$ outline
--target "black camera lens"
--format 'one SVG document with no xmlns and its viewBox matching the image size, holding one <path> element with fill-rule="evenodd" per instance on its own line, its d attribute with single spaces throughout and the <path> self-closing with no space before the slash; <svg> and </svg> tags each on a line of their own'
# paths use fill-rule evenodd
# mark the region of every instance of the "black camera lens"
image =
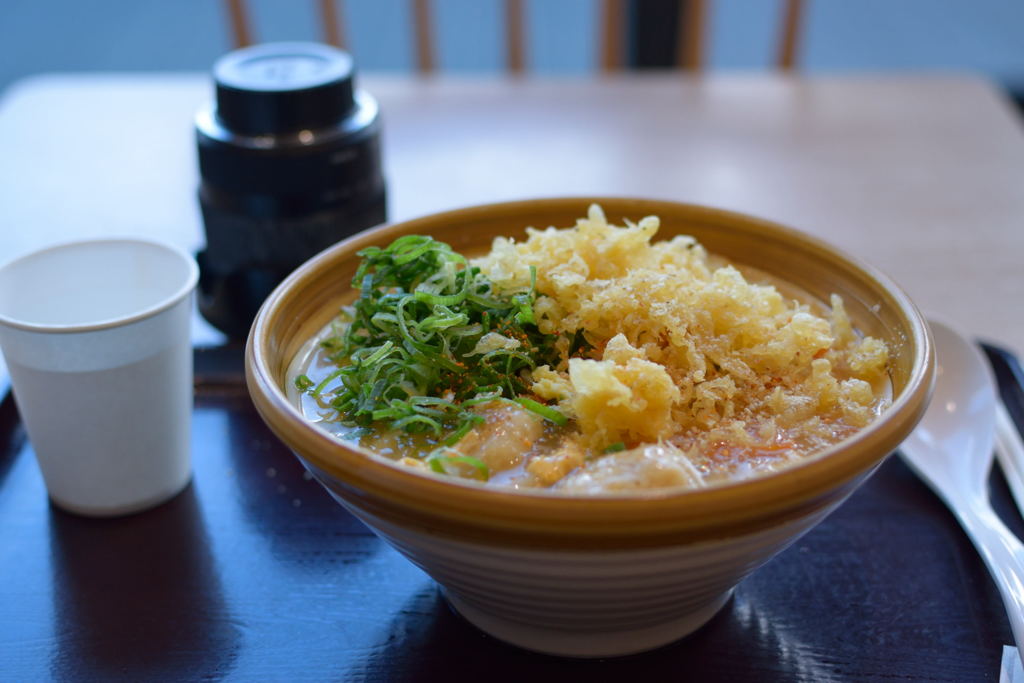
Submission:
<svg viewBox="0 0 1024 683">
<path fill-rule="evenodd" d="M 200 266 L 199 304 L 201 313 L 212 324 L 233 338 L 244 338 L 262 301 L 285 276 L 313 255 L 338 241 L 386 220 L 386 193 L 380 154 L 380 124 L 377 104 L 369 94 L 355 88 L 353 61 L 346 52 L 324 45 L 305 43 L 271 43 L 233 51 L 219 60 L 213 70 L 216 89 L 215 102 L 198 113 L 196 124 L 201 183 L 199 195 L 206 235 L 206 248 L 197 255 Z"/>
</svg>

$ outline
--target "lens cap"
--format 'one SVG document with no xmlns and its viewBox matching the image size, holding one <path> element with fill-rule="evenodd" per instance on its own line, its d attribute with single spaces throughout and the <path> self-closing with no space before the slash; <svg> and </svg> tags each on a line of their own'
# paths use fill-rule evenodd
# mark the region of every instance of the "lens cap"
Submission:
<svg viewBox="0 0 1024 683">
<path fill-rule="evenodd" d="M 301 130 L 329 127 L 344 119 L 354 106 L 353 61 L 347 53 L 325 44 L 297 43 L 269 43 L 233 51 L 216 62 L 213 71 L 216 88 L 216 109 L 221 125 L 233 133 L 252 136 L 285 134 Z"/>
</svg>

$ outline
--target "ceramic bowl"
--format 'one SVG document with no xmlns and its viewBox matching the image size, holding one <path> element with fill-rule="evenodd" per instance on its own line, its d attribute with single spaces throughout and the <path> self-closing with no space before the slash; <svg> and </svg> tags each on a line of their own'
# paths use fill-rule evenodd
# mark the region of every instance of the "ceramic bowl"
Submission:
<svg viewBox="0 0 1024 683">
<path fill-rule="evenodd" d="M 566 656 L 599 657 L 629 654 L 660 646 L 696 630 L 722 608 L 739 581 L 810 529 L 846 499 L 912 430 L 926 408 L 934 373 L 933 347 L 923 317 L 904 293 L 888 278 L 815 238 L 774 223 L 731 212 L 665 201 L 616 198 L 562 198 L 513 202 L 466 208 L 385 226 L 361 233 L 319 254 L 288 277 L 265 302 L 250 332 L 246 356 L 248 389 L 261 416 L 333 497 L 397 550 L 435 579 L 454 608 L 471 622 L 497 638 L 531 650 Z M 826 302 L 831 293 L 841 294 L 851 317 L 862 332 L 885 340 L 891 348 L 892 405 L 876 422 L 799 465 L 767 476 L 700 490 L 573 498 L 542 491 L 527 493 L 487 488 L 477 483 L 421 473 L 341 443 L 305 420 L 285 396 L 286 370 L 301 345 L 317 332 L 353 294 L 350 285 L 360 248 L 385 245 L 403 234 L 428 234 L 465 253 L 485 252 L 496 235 L 525 237 L 525 227 L 572 226 L 592 202 L 601 203 L 611 223 L 653 215 L 661 216 L 661 240 L 682 233 L 693 235 L 712 252 L 788 281 Z"/>
</svg>

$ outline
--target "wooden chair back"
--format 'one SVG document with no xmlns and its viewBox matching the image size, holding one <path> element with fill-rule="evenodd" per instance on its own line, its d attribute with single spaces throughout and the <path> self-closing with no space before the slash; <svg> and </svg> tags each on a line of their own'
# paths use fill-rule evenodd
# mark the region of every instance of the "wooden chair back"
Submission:
<svg viewBox="0 0 1024 683">
<path fill-rule="evenodd" d="M 676 0 L 680 4 L 677 42 L 676 67 L 691 72 L 701 72 L 705 66 L 705 35 L 707 31 L 707 0 Z M 627 0 L 601 0 L 597 61 L 601 72 L 613 72 L 625 68 Z M 410 12 L 416 69 L 421 74 L 432 74 L 437 68 L 437 52 L 432 12 L 432 0 L 407 0 L 411 3 Z M 524 0 L 500 0 L 503 4 L 505 35 L 505 63 L 509 74 L 523 74 L 527 64 Z M 789 72 L 795 68 L 802 25 L 804 0 L 784 0 L 775 63 L 778 69 Z M 323 42 L 345 49 L 347 45 L 341 0 L 315 0 L 320 21 Z M 246 0 L 225 0 L 234 47 L 244 47 L 255 42 Z"/>
</svg>

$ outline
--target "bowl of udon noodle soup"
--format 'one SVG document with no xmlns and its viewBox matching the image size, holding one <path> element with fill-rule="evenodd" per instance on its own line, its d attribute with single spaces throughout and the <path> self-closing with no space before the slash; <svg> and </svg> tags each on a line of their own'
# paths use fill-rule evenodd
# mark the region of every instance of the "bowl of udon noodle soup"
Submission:
<svg viewBox="0 0 1024 683">
<path fill-rule="evenodd" d="M 473 624 L 503 640 L 537 652 L 599 658 L 634 653 L 669 643 L 700 627 L 726 604 L 736 584 L 834 510 L 912 430 L 927 405 L 934 372 L 933 349 L 924 320 L 907 296 L 884 275 L 807 234 L 751 216 L 676 202 L 618 198 L 565 198 L 501 203 L 442 213 L 366 231 L 321 253 L 293 273 L 266 301 L 251 330 L 245 359 L 249 390 L 260 415 L 334 498 L 438 582 L 450 604 Z"/>
</svg>

